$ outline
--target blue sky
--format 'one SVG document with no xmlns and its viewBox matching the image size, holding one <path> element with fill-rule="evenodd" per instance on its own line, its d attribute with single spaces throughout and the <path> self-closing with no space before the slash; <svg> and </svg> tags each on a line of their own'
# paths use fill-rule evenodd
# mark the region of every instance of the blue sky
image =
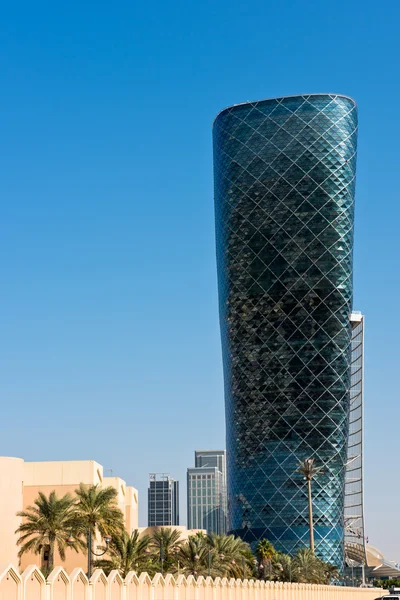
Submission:
<svg viewBox="0 0 400 600">
<path fill-rule="evenodd" d="M 211 125 L 216 112 L 229 104 L 275 96 L 311 92 L 336 92 L 353 96 L 358 101 L 360 122 L 356 210 L 355 307 L 366 314 L 366 511 L 368 538 L 392 558 L 400 559 L 397 468 L 400 408 L 397 380 L 399 324 L 397 312 L 400 289 L 398 231 L 400 213 L 398 187 L 400 123 L 398 105 L 400 89 L 398 28 L 400 5 L 395 1 L 278 2 L 225 0 L 129 2 L 22 2 L 2 5 L 0 24 L 0 149 L 2 169 L 0 215 L 1 299 L 0 390 L 4 413 L 0 425 L 0 454 L 20 456 L 28 460 L 95 459 L 140 489 L 142 525 L 146 522 L 146 491 L 148 471 L 167 471 L 184 482 L 186 466 L 192 466 L 194 448 L 224 447 L 223 384 L 218 320 L 214 238 Z M 181 513 L 186 513 L 183 488 Z"/>
</svg>

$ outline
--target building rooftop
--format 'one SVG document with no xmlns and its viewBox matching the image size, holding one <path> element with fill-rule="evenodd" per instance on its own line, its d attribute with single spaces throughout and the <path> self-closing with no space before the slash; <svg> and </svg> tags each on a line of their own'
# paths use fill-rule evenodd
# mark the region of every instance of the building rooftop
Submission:
<svg viewBox="0 0 400 600">
<path fill-rule="evenodd" d="M 325 96 L 338 97 L 343 98 L 349 100 L 357 107 L 357 102 L 351 97 L 343 94 L 329 93 L 308 93 L 306 94 L 297 94 L 284 96 L 274 97 L 267 98 L 259 100 L 248 101 L 231 105 L 230 105 L 219 111 L 214 119 L 213 126 L 218 117 L 225 112 L 231 109 L 247 105 L 257 104 L 270 101 L 274 101 L 280 102 L 286 99 L 293 98 Z"/>
</svg>

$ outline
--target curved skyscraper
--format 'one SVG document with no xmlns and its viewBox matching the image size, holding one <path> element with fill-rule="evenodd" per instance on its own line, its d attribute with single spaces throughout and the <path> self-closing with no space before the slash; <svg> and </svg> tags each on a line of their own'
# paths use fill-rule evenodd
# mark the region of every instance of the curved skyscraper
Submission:
<svg viewBox="0 0 400 600">
<path fill-rule="evenodd" d="M 316 554 L 324 559 L 342 567 L 344 552 L 344 480 L 348 432 L 350 378 L 354 193 L 356 164 L 357 110 L 353 99 L 338 95 L 319 94 L 272 99 L 232 106 L 220 112 L 213 125 L 217 252 L 221 330 L 225 385 L 230 530 L 251 542 L 267 537 L 281 551 L 292 553 L 309 544 L 307 493 L 302 475 L 297 471 L 299 461 L 312 457 L 323 470 L 312 483 Z"/>
</svg>

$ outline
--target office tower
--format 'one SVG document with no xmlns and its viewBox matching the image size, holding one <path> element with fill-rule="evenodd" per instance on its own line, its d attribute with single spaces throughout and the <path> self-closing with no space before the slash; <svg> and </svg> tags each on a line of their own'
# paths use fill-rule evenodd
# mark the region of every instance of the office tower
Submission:
<svg viewBox="0 0 400 600">
<path fill-rule="evenodd" d="M 359 312 L 354 311 L 351 315 L 352 335 L 351 376 L 350 397 L 349 430 L 346 469 L 345 496 L 344 518 L 345 522 L 345 545 L 347 558 L 357 562 L 367 564 L 366 553 L 366 542 L 364 522 L 363 477 L 363 415 L 364 411 L 363 402 L 364 395 L 363 386 L 364 356 L 364 316 Z"/>
<path fill-rule="evenodd" d="M 213 532 L 219 534 L 226 532 L 226 514 L 223 509 L 223 496 L 224 492 L 223 477 L 221 472 L 217 467 L 206 467 L 190 468 L 187 469 L 188 520 L 188 529 L 206 529 L 208 533 Z"/>
<path fill-rule="evenodd" d="M 221 499 L 221 504 L 224 517 L 223 520 L 222 533 L 226 533 L 227 522 L 227 496 L 226 473 L 226 450 L 197 450 L 195 453 L 195 467 L 216 467 L 221 472 L 222 476 Z"/>
<path fill-rule="evenodd" d="M 216 467 L 222 474 L 224 482 L 226 479 L 226 450 L 196 450 L 195 453 L 195 467 Z"/>
<path fill-rule="evenodd" d="M 179 482 L 174 480 L 167 473 L 151 473 L 149 478 L 148 499 L 148 527 L 179 525 Z"/>
<path fill-rule="evenodd" d="M 273 99 L 232 106 L 219 113 L 213 127 L 217 253 L 221 332 L 224 369 L 227 436 L 227 461 L 229 520 L 232 531 L 252 543 L 266 537 L 280 550 L 292 554 L 309 543 L 309 532 L 306 487 L 297 469 L 299 461 L 312 457 L 323 470 L 313 482 L 313 498 L 316 554 L 342 568 L 344 559 L 344 491 L 349 412 L 351 336 L 353 228 L 357 130 L 357 110 L 353 99 L 341 95 L 318 94 Z"/>
<path fill-rule="evenodd" d="M 188 528 L 205 529 L 209 532 L 226 533 L 227 525 L 226 467 L 226 450 L 197 450 L 195 454 L 195 468 L 187 468 L 187 496 Z"/>
</svg>

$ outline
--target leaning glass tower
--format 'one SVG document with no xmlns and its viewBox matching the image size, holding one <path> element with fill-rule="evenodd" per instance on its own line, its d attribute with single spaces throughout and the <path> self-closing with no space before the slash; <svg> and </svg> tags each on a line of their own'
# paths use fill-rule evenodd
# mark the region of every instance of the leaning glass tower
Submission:
<svg viewBox="0 0 400 600">
<path fill-rule="evenodd" d="M 348 433 L 350 379 L 354 194 L 356 165 L 357 109 L 353 99 L 339 95 L 318 94 L 272 99 L 232 106 L 220 112 L 213 124 L 217 253 L 221 330 L 224 369 L 227 434 L 229 529 L 251 543 L 266 537 L 280 550 L 291 554 L 309 544 L 307 493 L 305 483 L 297 470 L 299 461 L 313 457 L 323 471 L 312 483 L 316 555 L 341 567 L 344 559 L 344 481 Z"/>
</svg>

